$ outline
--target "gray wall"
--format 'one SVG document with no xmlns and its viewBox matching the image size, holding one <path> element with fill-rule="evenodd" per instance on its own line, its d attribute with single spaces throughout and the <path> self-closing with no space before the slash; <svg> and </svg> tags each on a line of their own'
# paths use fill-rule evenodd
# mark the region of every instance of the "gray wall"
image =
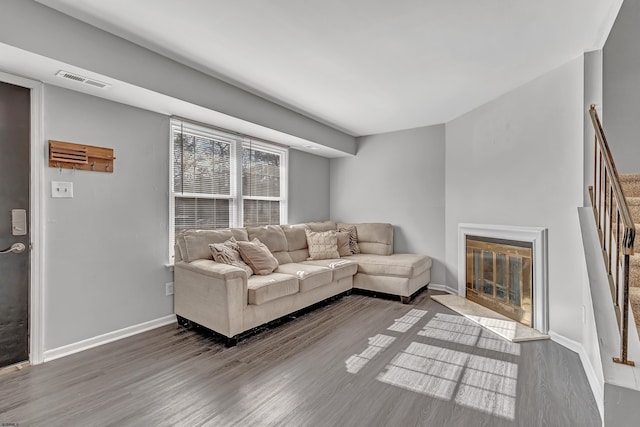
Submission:
<svg viewBox="0 0 640 427">
<path fill-rule="evenodd" d="M 603 112 L 606 117 L 603 121 L 606 136 L 619 172 L 624 173 L 640 173 L 640 42 L 640 1 L 624 1 L 611 32 L 603 49 Z"/>
<path fill-rule="evenodd" d="M 45 250 L 45 351 L 168 315 L 173 312 L 173 298 L 165 296 L 165 283 L 174 280 L 166 265 L 168 260 L 169 121 L 165 116 L 47 85 L 44 94 L 44 138 L 114 148 L 116 158 L 113 173 L 62 170 L 47 167 L 44 174 Z M 51 199 L 51 181 L 71 181 L 74 186 L 74 199 Z"/>
<path fill-rule="evenodd" d="M 594 104 L 601 121 L 604 120 L 602 108 L 603 96 L 603 54 L 602 50 L 599 50 L 585 53 L 584 58 L 584 165 L 584 197 L 583 206 L 591 206 L 590 197 L 588 191 L 588 186 L 594 186 L 594 156 L 595 132 L 589 112 L 590 105 Z"/>
<path fill-rule="evenodd" d="M 292 224 L 315 221 L 323 221 L 330 218 L 329 176 L 330 160 L 326 158 L 303 152 L 298 150 L 289 149 L 289 167 L 288 222 Z"/>
<path fill-rule="evenodd" d="M 583 200 L 583 61 L 580 57 L 499 98 L 448 123 L 446 129 L 446 249 L 447 285 L 457 289 L 458 248 L 457 244 L 458 224 L 466 223 L 549 227 L 549 275 L 550 329 L 577 342 L 581 342 L 581 301 L 584 267 L 577 211 Z"/>
<path fill-rule="evenodd" d="M 432 283 L 444 284 L 444 213 L 445 143 L 444 124 L 358 138 L 358 148 L 356 157 L 346 157 L 331 160 L 331 219 L 336 221 L 353 222 L 387 222 L 395 225 L 394 243 L 396 252 L 410 252 L 427 254 L 433 258 Z"/>
<path fill-rule="evenodd" d="M 45 198 L 45 351 L 172 314 L 174 298 L 165 296 L 165 283 L 173 281 L 173 275 L 165 265 L 168 261 L 169 175 L 169 117 L 56 87 L 46 85 L 44 97 L 44 138 L 115 148 L 114 174 L 46 168 L 44 188 Z M 295 150 L 289 150 L 289 223 L 329 219 L 329 159 Z M 74 199 L 51 199 L 51 181 L 66 181 L 74 183 Z M 46 141 L 43 141 L 42 154 L 46 153 Z"/>
<path fill-rule="evenodd" d="M 593 216 L 590 198 L 587 187 L 593 186 L 594 144 L 595 133 L 588 110 L 591 104 L 595 104 L 599 115 L 602 121 L 602 50 L 585 53 L 584 58 L 584 158 L 583 206 L 587 206 L 587 214 Z M 584 321 L 581 342 L 588 360 L 592 368 L 594 379 L 590 379 L 593 391 L 601 413 L 603 413 L 603 388 L 604 380 L 601 357 L 601 352 L 594 311 L 595 307 L 592 298 L 589 282 L 590 278 L 586 276 L 582 288 L 582 298 L 584 310 Z M 585 248 L 585 258 L 587 263 L 602 263 L 601 252 L 596 259 L 588 259 L 588 253 Z M 588 366 L 585 366 L 584 370 L 588 372 Z"/>
</svg>

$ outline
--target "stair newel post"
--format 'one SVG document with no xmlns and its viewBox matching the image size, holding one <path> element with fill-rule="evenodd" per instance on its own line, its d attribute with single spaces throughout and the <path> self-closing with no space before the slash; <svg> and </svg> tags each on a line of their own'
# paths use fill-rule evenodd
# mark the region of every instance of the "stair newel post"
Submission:
<svg viewBox="0 0 640 427">
<path fill-rule="evenodd" d="M 625 286 L 623 286 L 623 292 L 621 328 L 621 346 L 620 351 L 621 355 L 620 358 L 613 357 L 614 362 L 628 365 L 635 366 L 634 362 L 628 360 L 628 325 L 629 317 L 628 319 L 629 301 L 629 291 L 628 287 L 629 279 L 629 254 L 625 252 L 624 259 L 624 280 Z"/>
</svg>

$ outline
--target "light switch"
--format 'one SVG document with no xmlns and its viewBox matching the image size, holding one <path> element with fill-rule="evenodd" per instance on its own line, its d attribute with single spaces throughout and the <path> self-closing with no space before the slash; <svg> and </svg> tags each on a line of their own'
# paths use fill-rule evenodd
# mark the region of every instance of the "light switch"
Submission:
<svg viewBox="0 0 640 427">
<path fill-rule="evenodd" d="M 73 198 L 73 182 L 64 182 L 52 181 L 51 184 L 52 194 L 52 198 Z"/>
</svg>

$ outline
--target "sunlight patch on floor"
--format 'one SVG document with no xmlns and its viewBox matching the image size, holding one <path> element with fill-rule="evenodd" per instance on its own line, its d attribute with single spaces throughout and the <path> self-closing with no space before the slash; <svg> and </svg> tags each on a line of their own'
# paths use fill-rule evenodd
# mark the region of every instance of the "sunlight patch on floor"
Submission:
<svg viewBox="0 0 640 427">
<path fill-rule="evenodd" d="M 397 354 L 383 372 L 378 375 L 377 379 L 382 382 L 416 392 L 439 398 L 448 400 L 452 398 L 457 382 L 461 375 L 467 355 L 456 351 L 414 342 L 412 342 L 407 349 Z"/>
<path fill-rule="evenodd" d="M 395 320 L 394 324 L 386 329 L 393 331 L 405 333 L 410 329 L 423 317 L 427 314 L 427 310 L 412 309 L 406 314 L 400 318 Z"/>
<path fill-rule="evenodd" d="M 483 330 L 476 344 L 477 347 L 502 353 L 510 354 L 518 357 L 521 353 L 521 348 L 520 344 L 514 342 L 510 342 L 503 339 L 497 336 L 490 332 Z"/>
<path fill-rule="evenodd" d="M 464 351 L 413 341 L 403 350 L 390 356 L 391 360 L 376 378 L 380 382 L 414 392 L 445 400 L 453 400 L 456 404 L 510 420 L 515 420 L 516 391 L 518 368 L 517 364 L 494 358 L 474 355 Z M 441 313 L 437 313 L 415 335 L 454 344 L 480 348 L 502 354 L 516 356 L 520 355 L 520 344 L 508 341 L 465 317 Z M 348 373 L 356 374 L 394 342 L 396 337 L 379 334 L 369 339 L 369 346 L 359 354 L 350 357 L 345 361 Z M 428 311 L 413 309 L 395 321 L 387 330 L 398 333 L 405 333 L 418 324 Z M 504 333 L 510 333 L 510 327 L 506 322 L 503 326 L 498 319 L 490 319 L 495 327 L 502 328 Z"/>
<path fill-rule="evenodd" d="M 515 412 L 517 377 L 517 365 L 496 359 L 473 355 L 464 352 L 413 342 L 404 351 L 397 354 L 377 379 L 384 383 L 437 398 L 448 400 L 454 399 L 457 404 L 509 419 L 515 419 Z"/>
<path fill-rule="evenodd" d="M 388 335 L 379 334 L 369 339 L 369 344 L 367 348 L 359 354 L 350 356 L 345 362 L 348 373 L 357 374 L 367 363 L 389 346 L 395 341 L 395 337 L 387 336 Z"/>
<path fill-rule="evenodd" d="M 472 346 L 476 343 L 482 329 L 481 327 L 469 321 L 463 317 L 452 315 L 437 313 L 435 317 L 430 320 L 418 334 L 420 336 Z"/>
<path fill-rule="evenodd" d="M 468 362 L 455 399 L 456 403 L 487 413 L 509 419 L 515 419 L 515 412 L 517 377 L 518 368 L 516 364 L 485 357 L 471 355 Z"/>
</svg>

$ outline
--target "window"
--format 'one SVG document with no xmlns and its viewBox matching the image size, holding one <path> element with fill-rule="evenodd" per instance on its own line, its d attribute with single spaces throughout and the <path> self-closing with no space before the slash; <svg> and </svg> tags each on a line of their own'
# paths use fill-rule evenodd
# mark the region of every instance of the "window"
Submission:
<svg viewBox="0 0 640 427">
<path fill-rule="evenodd" d="M 178 120 L 171 120 L 171 147 L 170 254 L 172 260 L 175 237 L 185 229 L 210 229 L 275 224 L 286 223 L 287 201 L 286 173 L 287 161 L 287 151 L 279 146 L 255 141 L 236 135 L 228 134 Z"/>
<path fill-rule="evenodd" d="M 286 209 L 284 197 L 280 197 L 283 193 L 281 176 L 283 155 L 281 150 L 275 150 L 265 146 L 250 143 L 243 146 L 242 155 L 242 176 L 243 220 L 244 226 L 257 226 L 281 223 L 281 212 Z"/>
</svg>

